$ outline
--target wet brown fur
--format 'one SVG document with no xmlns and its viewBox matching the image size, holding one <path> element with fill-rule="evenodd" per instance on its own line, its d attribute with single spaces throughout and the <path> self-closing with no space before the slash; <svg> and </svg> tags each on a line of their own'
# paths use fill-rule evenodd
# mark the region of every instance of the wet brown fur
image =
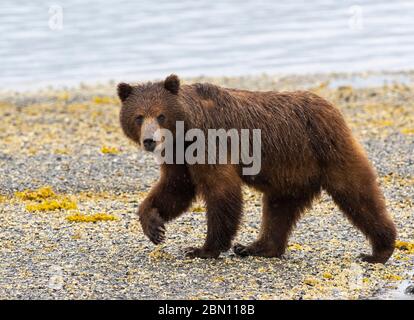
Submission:
<svg viewBox="0 0 414 320">
<path fill-rule="evenodd" d="M 263 206 L 262 223 L 258 240 L 247 246 L 236 244 L 234 250 L 236 254 L 272 257 L 279 257 L 284 253 L 290 233 L 305 209 L 309 208 L 322 189 L 326 190 L 349 220 L 366 235 L 372 246 L 372 254 L 363 256 L 364 261 L 385 263 L 393 253 L 396 231 L 394 224 L 386 210 L 383 196 L 376 181 L 376 174 L 362 148 L 352 135 L 339 110 L 322 98 L 312 93 L 303 91 L 289 92 L 260 92 L 223 88 L 210 84 L 179 85 L 179 79 L 173 74 L 163 82 L 151 83 L 135 86 L 119 85 L 118 92 L 123 104 L 120 116 L 122 127 L 126 136 L 139 143 L 139 128 L 134 121 L 137 115 L 156 116 L 162 113 L 167 118 L 163 126 L 174 131 L 176 119 L 185 121 L 185 129 L 198 128 L 206 132 L 210 128 L 261 129 L 262 149 L 261 172 L 255 176 L 243 176 L 239 165 L 185 165 L 161 165 L 161 178 L 140 206 L 138 212 L 144 232 L 155 244 L 164 241 L 164 223 L 172 220 L 189 208 L 196 195 L 202 196 L 206 203 L 208 228 L 205 244 L 199 248 L 190 248 L 186 251 L 189 256 L 205 258 L 218 257 L 220 253 L 229 249 L 238 229 L 242 212 L 241 185 L 246 184 L 263 193 Z"/>
</svg>

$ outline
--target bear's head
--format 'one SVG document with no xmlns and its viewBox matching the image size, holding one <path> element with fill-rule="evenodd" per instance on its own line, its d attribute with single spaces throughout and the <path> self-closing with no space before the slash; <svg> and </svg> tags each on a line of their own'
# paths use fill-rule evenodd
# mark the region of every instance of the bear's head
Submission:
<svg viewBox="0 0 414 320">
<path fill-rule="evenodd" d="M 127 137 L 140 145 L 145 151 L 153 151 L 159 142 L 155 137 L 156 132 L 160 129 L 168 129 L 175 135 L 176 121 L 184 121 L 183 113 L 179 103 L 180 81 L 176 75 L 172 74 L 163 81 L 159 82 L 142 84 L 133 86 L 129 84 L 123 83 L 118 84 L 117 91 L 122 104 L 120 115 L 120 120 L 122 128 Z"/>
</svg>

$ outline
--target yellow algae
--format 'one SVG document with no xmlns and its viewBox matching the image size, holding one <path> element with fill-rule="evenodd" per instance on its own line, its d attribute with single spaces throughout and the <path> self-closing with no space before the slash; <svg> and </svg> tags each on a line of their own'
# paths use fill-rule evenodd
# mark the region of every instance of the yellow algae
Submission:
<svg viewBox="0 0 414 320">
<path fill-rule="evenodd" d="M 399 241 L 397 240 L 395 244 L 395 246 L 397 249 L 409 254 L 414 254 L 414 243 L 412 243 L 404 241 Z"/>
<path fill-rule="evenodd" d="M 312 251 L 312 248 L 310 246 L 304 245 L 297 243 L 293 243 L 289 245 L 288 248 L 289 251 Z"/>
<path fill-rule="evenodd" d="M 113 221 L 119 219 L 115 216 L 110 214 L 103 213 L 99 213 L 88 215 L 77 212 L 75 213 L 70 215 L 66 217 L 66 220 L 73 222 L 88 222 L 109 221 Z"/>
<path fill-rule="evenodd" d="M 384 280 L 399 281 L 403 279 L 401 276 L 393 274 L 388 274 L 384 276 Z"/>
<path fill-rule="evenodd" d="M 414 128 L 403 128 L 402 130 L 401 128 L 401 133 L 404 134 L 409 135 L 414 134 Z"/>
<path fill-rule="evenodd" d="M 52 188 L 49 186 L 45 186 L 34 190 L 29 190 L 27 189 L 21 192 L 15 192 L 15 196 L 20 199 L 23 200 L 40 200 L 55 197 L 56 195 Z"/>
<path fill-rule="evenodd" d="M 118 154 L 119 152 L 119 151 L 116 147 L 112 147 L 104 146 L 101 148 L 101 152 L 104 154 Z"/>
<path fill-rule="evenodd" d="M 101 110 L 93 110 L 90 115 L 93 121 L 95 121 L 100 117 L 104 114 L 103 113 Z"/>
<path fill-rule="evenodd" d="M 327 89 L 329 85 L 329 81 L 325 81 L 318 84 L 318 85 L 312 88 L 310 88 L 310 92 L 311 91 L 315 93 L 321 93 L 321 91 L 323 91 Z"/>
<path fill-rule="evenodd" d="M 8 102 L 4 101 L 0 101 L 0 108 L 4 109 L 9 108 L 14 108 L 14 105 Z"/>
<path fill-rule="evenodd" d="M 197 205 L 199 206 L 194 206 L 191 210 L 191 212 L 197 213 L 201 213 L 205 212 L 205 208 L 201 206 Z"/>
<path fill-rule="evenodd" d="M 68 210 L 77 209 L 77 204 L 73 201 L 68 198 L 62 198 L 60 199 L 54 199 L 48 200 L 50 199 L 43 200 L 39 203 L 31 204 L 26 205 L 26 210 L 31 212 L 42 211 L 46 211 L 63 210 L 61 209 Z"/>
<path fill-rule="evenodd" d="M 333 239 L 332 239 L 328 242 L 331 244 L 335 246 L 343 245 L 342 244 L 342 242 L 335 238 Z"/>
<path fill-rule="evenodd" d="M 314 286 L 318 284 L 318 280 L 314 278 L 310 277 L 309 278 L 305 278 L 303 282 L 305 282 L 303 283 L 309 286 Z"/>
<path fill-rule="evenodd" d="M 217 282 L 221 283 L 219 282 L 224 282 L 225 280 L 226 279 L 222 276 L 218 276 L 214 278 L 213 277 L 212 281 L 217 283 Z"/>
<path fill-rule="evenodd" d="M 7 198 L 6 196 L 0 195 L 0 203 L 4 202 L 8 199 Z"/>
<path fill-rule="evenodd" d="M 83 239 L 82 238 L 82 234 L 79 232 L 77 232 L 72 235 L 72 239 L 77 240 Z"/>
<path fill-rule="evenodd" d="M 90 107 L 88 104 L 82 103 L 72 103 L 68 105 L 66 110 L 69 112 L 74 113 L 72 112 L 79 113 L 81 111 L 85 111 L 83 112 L 89 111 Z"/>
<path fill-rule="evenodd" d="M 69 154 L 69 150 L 67 149 L 60 149 L 58 148 L 54 150 L 53 153 L 59 155 L 67 155 Z"/>
<path fill-rule="evenodd" d="M 387 175 L 382 177 L 381 178 L 385 184 L 397 184 L 401 186 L 409 186 L 414 185 L 414 178 L 407 176 L 408 177 L 404 177 L 391 173 Z"/>
<path fill-rule="evenodd" d="M 78 198 L 89 199 L 98 199 L 96 200 L 103 199 L 109 199 L 112 197 L 110 196 L 115 197 L 115 195 L 111 195 L 110 193 L 104 191 L 102 192 L 83 191 L 82 191 L 77 194 Z"/>
<path fill-rule="evenodd" d="M 396 253 L 395 255 L 394 253 L 394 257 L 393 255 L 394 259 L 396 259 L 402 261 L 411 261 L 411 257 L 410 257 L 406 255 Z"/>
<path fill-rule="evenodd" d="M 329 279 L 333 279 L 333 275 L 332 274 L 328 272 L 324 272 L 322 276 L 324 277 L 322 278 Z"/>
<path fill-rule="evenodd" d="M 70 97 L 69 93 L 67 91 L 63 91 L 65 92 L 62 92 L 57 95 L 57 99 L 61 101 L 68 101 Z"/>
<path fill-rule="evenodd" d="M 111 133 L 115 132 L 119 129 L 119 125 L 106 124 L 102 124 L 102 129 L 106 131 L 107 133 Z"/>
<path fill-rule="evenodd" d="M 138 199 L 141 199 L 147 196 L 148 192 L 142 191 L 138 192 L 137 195 Z"/>
<path fill-rule="evenodd" d="M 164 251 L 159 247 L 158 247 L 153 250 L 153 251 L 149 253 L 149 258 L 152 260 L 169 260 L 173 259 L 173 256 L 170 254 Z"/>
<path fill-rule="evenodd" d="M 292 243 L 294 244 L 290 244 L 288 247 L 288 250 L 295 251 L 300 251 L 304 250 L 303 246 L 297 243 Z"/>
<path fill-rule="evenodd" d="M 373 124 L 380 127 L 385 127 L 392 126 L 394 123 L 392 121 L 388 120 L 376 120 L 378 121 L 373 121 Z"/>
<path fill-rule="evenodd" d="M 364 277 L 363 279 L 363 283 L 369 283 L 372 281 L 368 278 Z"/>
<path fill-rule="evenodd" d="M 114 97 L 106 96 L 95 96 L 92 98 L 92 102 L 94 102 L 96 104 L 118 104 L 118 100 L 113 98 Z"/>
</svg>

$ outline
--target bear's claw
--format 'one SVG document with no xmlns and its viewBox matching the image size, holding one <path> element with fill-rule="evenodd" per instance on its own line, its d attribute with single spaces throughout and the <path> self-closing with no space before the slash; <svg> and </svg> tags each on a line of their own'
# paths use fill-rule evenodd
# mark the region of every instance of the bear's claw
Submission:
<svg viewBox="0 0 414 320">
<path fill-rule="evenodd" d="M 363 262 L 372 263 L 378 263 L 385 264 L 389 258 L 388 256 L 378 256 L 366 254 L 360 254 L 359 257 Z"/>
<path fill-rule="evenodd" d="M 184 248 L 184 253 L 187 258 L 201 258 L 205 259 L 212 258 L 218 258 L 219 254 L 220 256 L 220 251 L 216 251 L 206 250 L 205 248 L 201 247 L 202 248 L 193 247 L 189 247 L 185 249 Z"/>
<path fill-rule="evenodd" d="M 247 246 L 240 244 L 236 244 L 233 246 L 233 250 L 235 254 L 242 257 L 251 256 L 265 257 L 270 258 L 275 257 L 279 258 L 283 255 L 283 250 L 278 250 L 278 248 L 270 248 L 269 250 L 269 246 L 265 245 L 262 244 L 264 243 L 259 242 L 255 242 Z"/>
<path fill-rule="evenodd" d="M 156 209 L 153 209 L 149 214 L 145 216 L 140 218 L 141 225 L 144 233 L 150 240 L 152 242 L 157 245 L 165 241 L 165 231 L 166 231 L 163 220 Z"/>
<path fill-rule="evenodd" d="M 238 243 L 233 246 L 233 250 L 235 254 L 244 257 L 250 255 L 249 251 L 247 247 L 241 244 Z"/>
</svg>

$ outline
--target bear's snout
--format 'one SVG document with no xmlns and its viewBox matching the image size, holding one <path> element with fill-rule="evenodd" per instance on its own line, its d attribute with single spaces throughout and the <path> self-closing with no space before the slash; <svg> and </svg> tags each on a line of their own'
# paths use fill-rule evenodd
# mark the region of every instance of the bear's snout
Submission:
<svg viewBox="0 0 414 320">
<path fill-rule="evenodd" d="M 152 139 L 145 139 L 143 142 L 144 148 L 146 151 L 150 151 L 150 152 L 154 151 L 154 150 L 156 146 L 156 141 L 155 141 Z"/>
<path fill-rule="evenodd" d="M 146 117 L 148 118 L 145 118 L 141 126 L 141 144 L 144 149 L 144 150 L 148 151 L 153 152 L 157 145 L 157 141 L 154 140 L 160 127 L 156 119 L 151 117 Z"/>
</svg>

